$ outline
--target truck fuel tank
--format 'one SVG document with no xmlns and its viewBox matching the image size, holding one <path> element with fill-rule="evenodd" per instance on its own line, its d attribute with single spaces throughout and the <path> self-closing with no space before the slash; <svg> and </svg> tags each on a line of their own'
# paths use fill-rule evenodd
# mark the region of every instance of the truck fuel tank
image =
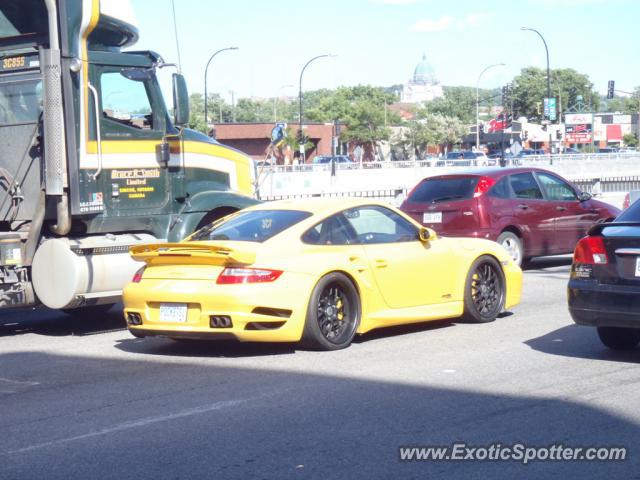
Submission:
<svg viewBox="0 0 640 480">
<path fill-rule="evenodd" d="M 61 238 L 46 239 L 37 249 L 32 263 L 32 280 L 35 292 L 40 301 L 48 307 L 57 309 L 64 308 L 71 308 L 85 304 L 105 303 L 109 300 L 117 301 L 125 284 L 130 280 L 143 263 L 134 261 L 129 254 L 129 246 L 159 241 L 154 236 L 146 234 L 108 234 L 75 239 Z"/>
</svg>

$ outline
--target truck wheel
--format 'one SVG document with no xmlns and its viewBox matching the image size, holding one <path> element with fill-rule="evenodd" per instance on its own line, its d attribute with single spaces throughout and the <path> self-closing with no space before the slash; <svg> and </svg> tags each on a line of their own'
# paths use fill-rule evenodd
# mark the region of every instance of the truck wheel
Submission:
<svg viewBox="0 0 640 480">
<path fill-rule="evenodd" d="M 615 350 L 629 350 L 635 348 L 640 342 L 640 329 L 617 327 L 597 327 L 598 336 L 603 344 L 609 348 Z"/>
<path fill-rule="evenodd" d="M 508 252 L 510 256 L 517 265 L 520 266 L 523 264 L 523 243 L 521 239 L 517 235 L 512 232 L 508 231 L 503 231 L 498 237 L 496 241 Z"/>
<path fill-rule="evenodd" d="M 464 311 L 462 319 L 472 323 L 484 323 L 494 321 L 503 308 L 505 300 L 505 281 L 501 266 L 494 258 L 484 255 L 475 260 L 468 272 L 465 286 L 464 299 Z"/>
<path fill-rule="evenodd" d="M 322 277 L 312 291 L 308 306 L 302 339 L 302 343 L 309 348 L 316 350 L 336 350 L 348 347 L 351 343 L 356 333 L 361 314 L 360 299 L 357 291 L 350 279 L 343 274 L 335 272 Z"/>
</svg>

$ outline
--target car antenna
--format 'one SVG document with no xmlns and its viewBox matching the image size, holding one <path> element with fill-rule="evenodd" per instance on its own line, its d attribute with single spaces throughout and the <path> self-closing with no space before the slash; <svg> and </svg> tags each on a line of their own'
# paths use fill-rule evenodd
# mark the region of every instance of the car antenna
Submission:
<svg viewBox="0 0 640 480">
<path fill-rule="evenodd" d="M 172 4 L 173 18 L 174 30 L 176 46 L 178 59 L 178 69 L 180 74 L 182 72 L 181 65 L 181 60 L 180 49 L 178 33 L 177 26 L 176 18 L 175 5 L 175 0 L 171 0 Z"/>
</svg>

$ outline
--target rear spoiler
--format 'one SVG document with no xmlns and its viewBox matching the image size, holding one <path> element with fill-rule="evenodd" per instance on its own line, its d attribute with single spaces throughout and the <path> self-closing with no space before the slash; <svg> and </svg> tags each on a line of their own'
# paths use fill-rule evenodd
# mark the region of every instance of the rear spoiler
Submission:
<svg viewBox="0 0 640 480">
<path fill-rule="evenodd" d="M 629 221 L 627 222 L 602 222 L 594 225 L 587 231 L 588 235 L 597 235 L 602 233 L 605 228 L 616 227 L 640 227 L 640 221 Z"/>
<path fill-rule="evenodd" d="M 162 243 L 138 245 L 130 247 L 129 252 L 133 259 L 139 261 L 143 261 L 150 265 L 155 264 L 178 263 L 224 265 L 231 265 L 235 264 L 246 265 L 254 263 L 255 259 L 255 252 L 219 245 L 190 243 Z"/>
</svg>

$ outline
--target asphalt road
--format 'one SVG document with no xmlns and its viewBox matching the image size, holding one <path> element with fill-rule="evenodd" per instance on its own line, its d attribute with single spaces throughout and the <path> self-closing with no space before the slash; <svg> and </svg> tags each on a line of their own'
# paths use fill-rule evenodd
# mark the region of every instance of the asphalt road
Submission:
<svg viewBox="0 0 640 480">
<path fill-rule="evenodd" d="M 569 263 L 566 257 L 539 261 L 525 273 L 523 304 L 491 324 L 439 323 L 380 331 L 365 336 L 343 352 L 311 352 L 283 346 L 220 343 L 180 344 L 164 339 L 135 339 L 125 331 L 117 308 L 102 318 L 73 319 L 57 312 L 2 313 L 0 317 L 0 479 L 97 479 L 400 478 L 606 478 L 640 478 L 640 388 L 638 370 L 640 352 L 611 353 L 598 343 L 594 330 L 573 325 L 566 310 L 565 291 Z M 629 448 L 625 462 L 536 462 L 526 465 L 519 462 L 400 462 L 398 447 L 443 445 L 464 441 L 468 446 L 508 445 L 521 442 L 533 447 L 561 444 L 568 446 L 625 446 Z"/>
</svg>

